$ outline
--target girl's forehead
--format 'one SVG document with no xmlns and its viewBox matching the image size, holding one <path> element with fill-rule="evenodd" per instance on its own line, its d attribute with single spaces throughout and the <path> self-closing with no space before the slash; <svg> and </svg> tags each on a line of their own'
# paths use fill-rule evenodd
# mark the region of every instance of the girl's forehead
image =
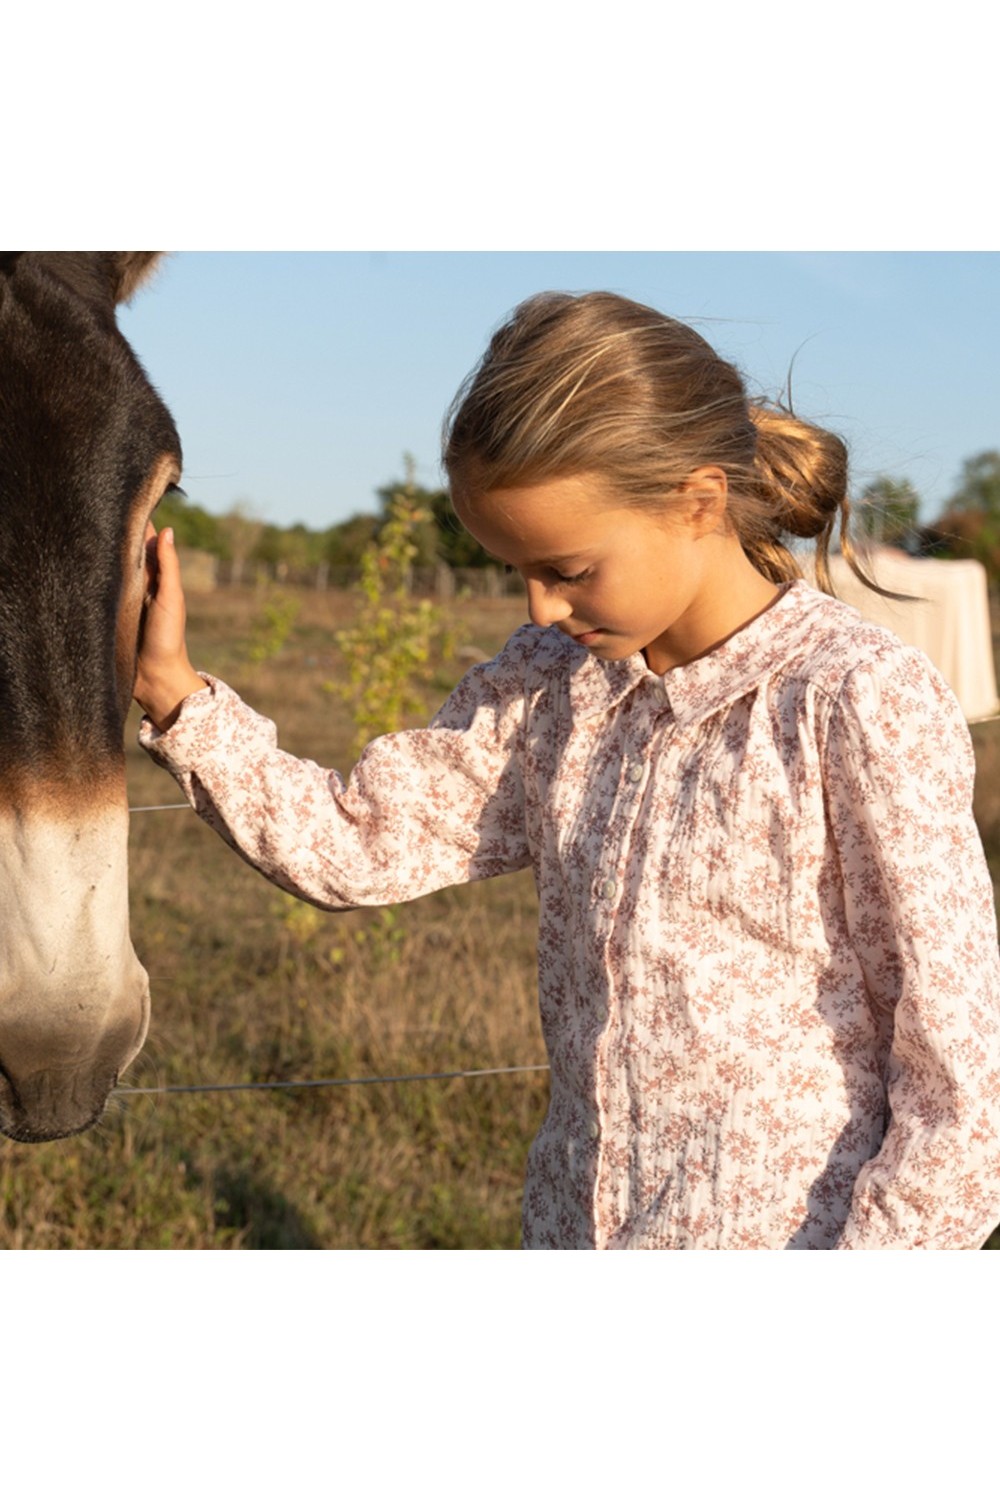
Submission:
<svg viewBox="0 0 1000 1500">
<path fill-rule="evenodd" d="M 456 511 L 464 526 L 487 550 L 513 563 L 552 561 L 570 556 L 579 550 L 600 545 L 612 533 L 639 515 L 633 508 L 626 511 L 603 480 L 583 476 L 566 479 L 547 480 L 533 485 L 493 490 L 476 499 L 456 502 Z"/>
<path fill-rule="evenodd" d="M 495 489 L 459 507 L 469 518 L 506 529 L 544 529 L 584 523 L 609 511 L 621 509 L 622 503 L 605 480 L 598 476 L 578 475 L 545 480 L 529 485 Z"/>
</svg>

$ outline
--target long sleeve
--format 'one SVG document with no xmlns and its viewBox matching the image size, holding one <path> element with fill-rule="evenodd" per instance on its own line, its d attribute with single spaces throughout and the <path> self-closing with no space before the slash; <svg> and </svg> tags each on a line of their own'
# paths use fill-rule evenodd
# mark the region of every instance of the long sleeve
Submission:
<svg viewBox="0 0 1000 1500">
<path fill-rule="evenodd" d="M 992 888 L 970 806 L 974 764 L 967 728 L 951 693 L 921 655 L 906 648 L 881 665 L 852 673 L 832 709 L 826 751 L 826 784 L 830 819 L 841 867 L 850 939 L 862 967 L 869 1000 L 890 1042 L 883 1086 L 888 1099 L 887 1129 L 880 1151 L 861 1169 L 838 1249 L 979 1248 L 1000 1218 L 1000 972 Z"/>
<path fill-rule="evenodd" d="M 139 742 L 177 781 L 198 814 L 267 879 L 305 900 L 330 909 L 404 901 L 435 889 L 523 868 L 529 862 L 516 743 L 523 719 L 523 670 L 529 644 L 516 635 L 496 660 L 470 670 L 428 728 L 383 736 L 369 744 L 346 784 L 339 774 L 279 750 L 275 725 L 251 709 L 224 683 L 206 676 L 207 691 L 190 696 L 171 730 L 161 733 L 144 719 Z"/>
</svg>

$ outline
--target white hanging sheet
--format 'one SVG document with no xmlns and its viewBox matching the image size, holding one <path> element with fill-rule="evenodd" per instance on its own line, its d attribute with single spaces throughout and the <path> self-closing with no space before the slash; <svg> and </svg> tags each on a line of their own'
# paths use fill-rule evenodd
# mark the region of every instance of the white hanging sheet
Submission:
<svg viewBox="0 0 1000 1500">
<path fill-rule="evenodd" d="M 841 556 L 830 557 L 831 582 L 838 597 L 857 608 L 867 620 L 892 630 L 903 642 L 922 648 L 951 687 L 969 721 L 990 717 L 1000 711 L 994 662 L 987 576 L 982 564 L 972 560 L 914 559 L 894 548 L 873 548 L 867 565 L 880 586 L 917 597 L 911 602 L 900 602 L 877 595 L 860 583 Z"/>
</svg>

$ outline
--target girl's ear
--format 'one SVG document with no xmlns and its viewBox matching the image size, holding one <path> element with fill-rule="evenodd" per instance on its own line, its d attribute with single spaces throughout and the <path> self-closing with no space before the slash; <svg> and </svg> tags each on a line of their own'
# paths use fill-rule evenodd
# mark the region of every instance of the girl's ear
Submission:
<svg viewBox="0 0 1000 1500">
<path fill-rule="evenodd" d="M 718 530 L 725 518 L 728 498 L 728 481 L 724 470 L 717 466 L 703 466 L 691 472 L 681 487 L 683 498 L 681 509 L 686 521 L 696 536 L 708 535 Z"/>
</svg>

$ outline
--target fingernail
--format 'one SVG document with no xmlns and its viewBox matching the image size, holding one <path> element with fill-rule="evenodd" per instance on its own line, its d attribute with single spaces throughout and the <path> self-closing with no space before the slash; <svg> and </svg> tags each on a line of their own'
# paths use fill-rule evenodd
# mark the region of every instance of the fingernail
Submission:
<svg viewBox="0 0 1000 1500">
<path fill-rule="evenodd" d="M 170 546 L 174 546 L 174 533 L 172 527 L 166 527 L 162 533 L 165 543 Z"/>
</svg>

